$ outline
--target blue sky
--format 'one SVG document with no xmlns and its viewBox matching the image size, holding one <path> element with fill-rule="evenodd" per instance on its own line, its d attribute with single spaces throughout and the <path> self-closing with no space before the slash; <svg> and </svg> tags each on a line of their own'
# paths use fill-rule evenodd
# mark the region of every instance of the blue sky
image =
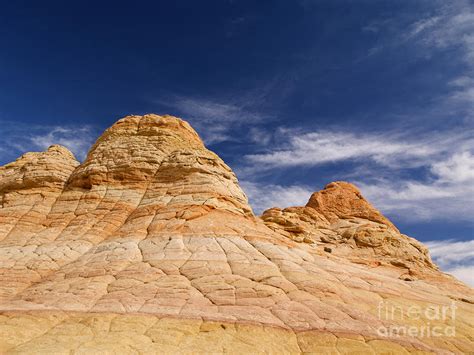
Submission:
<svg viewBox="0 0 474 355">
<path fill-rule="evenodd" d="M 375 0 L 215 1 L 177 1 L 106 2 L 13 1 L 3 4 L 0 16 L 0 164 L 7 163 L 26 151 L 43 149 L 54 142 L 66 145 L 81 159 L 99 134 L 117 119 L 128 114 L 171 113 L 190 121 L 204 139 L 209 148 L 217 152 L 236 172 L 256 212 L 274 206 L 304 205 L 312 192 L 335 180 L 347 180 L 357 184 L 367 198 L 395 222 L 403 232 L 432 245 L 434 258 L 446 269 L 465 279 L 473 273 L 474 237 L 474 3 L 470 1 Z"/>
</svg>

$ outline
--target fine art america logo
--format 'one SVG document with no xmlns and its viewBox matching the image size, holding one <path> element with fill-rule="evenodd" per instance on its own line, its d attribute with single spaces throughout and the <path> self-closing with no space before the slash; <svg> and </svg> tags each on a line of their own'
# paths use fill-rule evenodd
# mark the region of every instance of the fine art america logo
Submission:
<svg viewBox="0 0 474 355">
<path fill-rule="evenodd" d="M 409 336 L 412 337 L 455 337 L 455 331 L 456 305 L 453 300 L 450 305 L 428 305 L 424 307 L 418 305 L 404 306 L 396 305 L 381 301 L 378 306 L 378 318 L 383 321 L 387 321 L 393 324 L 380 326 L 377 331 L 380 336 L 389 337 Z"/>
</svg>

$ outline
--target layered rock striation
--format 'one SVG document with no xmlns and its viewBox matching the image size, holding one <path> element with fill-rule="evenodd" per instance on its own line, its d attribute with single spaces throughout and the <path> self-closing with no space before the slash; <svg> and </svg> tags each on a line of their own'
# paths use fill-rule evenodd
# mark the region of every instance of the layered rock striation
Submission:
<svg viewBox="0 0 474 355">
<path fill-rule="evenodd" d="M 81 164 L 63 147 L 53 146 L 43 153 L 29 153 L 0 169 L 0 353 L 194 353 L 198 352 L 345 353 L 450 353 L 467 352 L 473 348 L 474 292 L 468 287 L 438 270 L 422 244 L 400 233 L 394 225 L 366 201 L 352 184 L 341 182 L 331 183 L 324 190 L 314 193 L 306 206 L 267 210 L 261 218 L 254 215 L 233 171 L 215 154 L 207 149 L 190 125 L 176 117 L 151 115 L 124 117 L 103 133 Z M 421 307 L 450 306 L 456 304 L 456 316 L 431 320 L 410 316 L 402 312 L 403 317 L 385 317 L 380 311 L 385 305 L 405 310 L 411 306 Z M 380 332 L 395 326 L 424 327 L 428 322 L 443 329 L 454 325 L 456 335 L 426 336 Z"/>
</svg>

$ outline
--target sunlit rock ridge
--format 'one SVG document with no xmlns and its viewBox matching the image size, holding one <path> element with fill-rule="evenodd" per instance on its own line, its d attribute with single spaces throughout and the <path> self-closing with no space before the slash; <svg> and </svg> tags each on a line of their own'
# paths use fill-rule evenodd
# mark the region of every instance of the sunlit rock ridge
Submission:
<svg viewBox="0 0 474 355">
<path fill-rule="evenodd" d="M 325 354 L 430 353 L 466 353 L 474 349 L 474 290 L 438 269 L 421 243 L 403 234 L 364 198 L 355 186 L 346 182 L 333 182 L 311 196 L 306 206 L 268 209 L 260 218 L 254 215 L 234 173 L 216 154 L 208 150 L 190 125 L 178 117 L 150 115 L 125 117 L 106 130 L 92 147 L 82 164 L 65 148 L 55 144 L 42 153 L 26 153 L 15 161 L 0 168 L 0 353 L 69 353 L 321 353 Z M 444 314 L 432 315 L 438 309 L 445 309 Z"/>
</svg>

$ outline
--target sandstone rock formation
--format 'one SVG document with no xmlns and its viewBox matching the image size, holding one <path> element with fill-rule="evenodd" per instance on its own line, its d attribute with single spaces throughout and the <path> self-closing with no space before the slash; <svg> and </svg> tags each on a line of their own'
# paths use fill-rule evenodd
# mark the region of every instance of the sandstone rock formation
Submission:
<svg viewBox="0 0 474 355">
<path fill-rule="evenodd" d="M 467 352 L 473 349 L 474 290 L 436 269 L 421 243 L 401 234 L 396 227 L 366 201 L 354 186 L 340 182 L 329 184 L 324 191 L 314 193 L 306 207 L 267 210 L 260 219 L 254 215 L 233 172 L 218 156 L 206 149 L 196 133 L 186 122 L 171 116 L 127 116 L 108 129 L 97 141 L 81 165 L 65 147 L 53 146 L 43 153 L 29 153 L 0 169 L 0 353 L 198 353 L 223 352 L 246 353 L 452 353 Z M 455 326 L 455 334 L 429 336 L 383 332 L 397 326 L 425 327 L 429 324 L 442 330 Z M 456 306 L 455 314 L 433 320 L 406 313 L 409 307 L 430 308 L 451 306 L 453 301 Z M 394 307 L 402 311 L 389 318 L 387 311 Z"/>
<path fill-rule="evenodd" d="M 400 233 L 397 228 L 365 199 L 354 185 L 346 182 L 332 182 L 326 186 L 324 190 L 313 193 L 305 207 L 292 207 L 283 209 L 273 208 L 264 212 L 262 218 L 268 227 L 280 234 L 296 241 L 319 244 L 328 251 L 357 263 L 378 266 L 382 264 L 400 266 L 401 278 L 412 281 L 416 274 L 423 273 L 429 273 L 437 268 L 432 262 L 426 247 L 416 240 Z"/>
</svg>

